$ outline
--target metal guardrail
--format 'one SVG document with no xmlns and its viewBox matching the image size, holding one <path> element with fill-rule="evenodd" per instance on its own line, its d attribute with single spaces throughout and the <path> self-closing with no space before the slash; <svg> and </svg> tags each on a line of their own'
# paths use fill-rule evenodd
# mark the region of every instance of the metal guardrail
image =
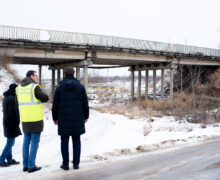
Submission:
<svg viewBox="0 0 220 180">
<path fill-rule="evenodd" d="M 72 44 L 91 45 L 106 46 L 110 47 L 127 48 L 142 50 L 146 50 L 159 51 L 179 53 L 188 54 L 201 54 L 205 56 L 211 56 L 220 57 L 220 50 L 218 49 L 205 48 L 193 46 L 175 44 L 159 42 L 133 39 L 117 37 L 98 35 L 81 33 L 67 32 L 59 31 L 45 30 L 26 28 L 22 28 L 6 26 L 0 26 L 0 38 L 11 39 L 20 39 L 36 41 L 44 41 L 51 42 L 68 43 Z"/>
<path fill-rule="evenodd" d="M 21 39 L 30 40 L 39 41 L 40 39 L 40 30 L 38 29 L 22 28 L 14 27 L 4 26 L 0 26 L 0 38 L 15 39 Z"/>
</svg>

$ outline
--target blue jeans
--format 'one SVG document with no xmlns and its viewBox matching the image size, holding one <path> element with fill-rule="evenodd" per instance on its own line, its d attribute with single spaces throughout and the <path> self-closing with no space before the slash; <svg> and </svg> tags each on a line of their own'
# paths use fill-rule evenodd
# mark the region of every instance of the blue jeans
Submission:
<svg viewBox="0 0 220 180">
<path fill-rule="evenodd" d="M 75 165 L 79 165 L 80 161 L 81 147 L 81 145 L 80 136 L 72 136 L 73 152 L 73 164 Z M 63 165 L 65 166 L 69 166 L 69 144 L 68 146 L 69 142 L 69 136 L 61 136 L 61 150 L 63 161 Z"/>
<path fill-rule="evenodd" d="M 7 138 L 7 141 L 5 146 L 0 157 L 0 162 L 5 162 L 6 158 L 8 163 L 9 162 L 12 160 L 12 147 L 14 146 L 15 142 L 15 138 Z"/>
<path fill-rule="evenodd" d="M 39 146 L 40 138 L 40 134 L 42 133 L 38 132 L 40 133 L 24 133 L 24 137 L 22 153 L 23 155 L 23 167 L 27 167 L 30 168 L 35 167 L 35 163 L 37 152 Z"/>
</svg>

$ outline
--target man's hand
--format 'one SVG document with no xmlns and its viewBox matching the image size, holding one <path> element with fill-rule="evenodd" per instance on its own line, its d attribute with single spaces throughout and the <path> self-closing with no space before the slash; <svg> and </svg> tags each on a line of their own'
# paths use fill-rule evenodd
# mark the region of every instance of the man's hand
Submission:
<svg viewBox="0 0 220 180">
<path fill-rule="evenodd" d="M 88 119 L 85 119 L 85 123 L 89 122 L 88 121 Z"/>
<path fill-rule="evenodd" d="M 54 124 L 57 125 L 58 124 L 58 120 L 54 121 Z"/>
</svg>

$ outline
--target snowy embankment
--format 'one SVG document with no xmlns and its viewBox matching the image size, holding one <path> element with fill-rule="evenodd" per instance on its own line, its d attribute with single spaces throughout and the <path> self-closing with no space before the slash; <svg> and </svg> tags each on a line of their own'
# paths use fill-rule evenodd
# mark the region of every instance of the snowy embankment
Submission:
<svg viewBox="0 0 220 180">
<path fill-rule="evenodd" d="M 202 129 L 200 124 L 192 124 L 185 121 L 176 121 L 174 117 L 170 117 L 166 116 L 162 117 L 155 117 L 139 119 L 130 119 L 122 115 L 101 113 L 95 110 L 91 110 L 89 121 L 86 125 L 86 134 L 81 136 L 82 146 L 80 170 L 81 171 L 95 165 L 95 163 L 106 160 L 109 161 L 116 160 L 123 157 L 127 158 L 138 153 L 155 150 L 155 149 L 188 143 L 195 143 L 203 140 L 220 136 L 220 124 L 211 124 Z M 44 105 L 44 119 L 45 125 L 42 134 L 38 153 L 37 155 L 36 164 L 43 167 L 40 171 L 32 174 L 24 173 L 22 171 L 22 164 L 5 168 L 0 168 L 0 175 L 1 179 L 39 179 L 46 178 L 53 174 L 57 174 L 57 176 L 71 172 L 65 172 L 59 168 L 62 162 L 60 147 L 60 138 L 57 134 L 57 127 L 53 123 L 50 108 L 51 110 L 51 105 Z M 22 163 L 22 143 L 23 137 L 19 136 L 16 141 L 13 151 L 13 158 L 14 158 Z M 3 79 L 9 77 L 6 72 L 1 70 L 2 75 L 0 84 L 1 92 L 5 91 L 11 82 L 9 79 Z M 0 151 L 2 151 L 6 141 L 3 135 L 3 128 L 1 122 L 0 127 Z M 2 123 L 2 104 L 0 101 L 0 118 Z M 72 159 L 72 144 L 70 141 L 70 159 Z"/>
<path fill-rule="evenodd" d="M 131 120 L 124 116 L 100 113 L 92 109 L 89 121 L 86 125 L 87 133 L 81 137 L 82 147 L 81 162 L 80 166 L 82 170 L 92 164 L 104 160 L 116 160 L 121 155 L 125 155 L 126 159 L 130 155 L 135 153 L 154 150 L 163 147 L 167 147 L 176 144 L 182 144 L 188 142 L 197 142 L 209 138 L 220 136 L 220 127 L 214 127 L 211 125 L 206 128 L 202 129 L 199 124 L 196 125 L 185 122 L 179 123 L 172 117 L 153 118 L 148 122 L 150 120 L 140 119 Z M 50 110 L 45 110 L 45 128 L 41 136 L 41 140 L 36 162 L 44 168 L 40 171 L 33 174 L 36 176 L 22 172 L 22 165 L 7 167 L 9 168 L 1 168 L 0 175 L 3 178 L 11 179 L 15 178 L 20 179 L 41 176 L 47 177 L 52 173 L 56 173 L 60 175 L 64 173 L 59 167 L 62 161 L 60 150 L 60 139 L 57 133 L 57 127 L 53 124 Z M 16 141 L 13 151 L 14 158 L 17 160 L 22 161 L 22 136 L 19 136 Z M 0 148 L 2 149 L 5 143 L 5 138 L 3 137 L 2 126 L 0 127 Z M 72 159 L 71 147 L 72 143 L 70 143 L 70 159 Z M 2 118 L 2 112 L 1 114 L 1 120 Z"/>
</svg>

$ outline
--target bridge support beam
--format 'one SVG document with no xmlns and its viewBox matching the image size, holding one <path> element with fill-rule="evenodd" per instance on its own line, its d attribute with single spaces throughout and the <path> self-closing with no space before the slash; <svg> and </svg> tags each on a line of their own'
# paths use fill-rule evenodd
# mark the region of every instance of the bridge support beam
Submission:
<svg viewBox="0 0 220 180">
<path fill-rule="evenodd" d="M 80 80 L 80 67 L 76 67 L 76 79 Z"/>
<path fill-rule="evenodd" d="M 87 92 L 88 80 L 88 68 L 89 67 L 85 66 L 83 68 L 83 83 L 86 90 Z"/>
<path fill-rule="evenodd" d="M 161 99 L 164 99 L 164 69 L 161 69 Z"/>
<path fill-rule="evenodd" d="M 52 83 L 51 81 L 52 89 L 52 93 L 51 91 L 52 98 L 53 98 L 55 90 L 55 70 L 53 67 L 52 72 Z"/>
<path fill-rule="evenodd" d="M 153 72 L 153 100 L 157 99 L 156 98 L 156 69 L 154 69 Z"/>
<path fill-rule="evenodd" d="M 145 97 L 146 105 L 147 107 L 148 95 L 148 82 L 149 76 L 149 72 L 147 69 L 145 72 Z"/>
<path fill-rule="evenodd" d="M 65 78 L 64 69 L 63 67 L 62 72 L 62 79 L 64 79 Z"/>
<path fill-rule="evenodd" d="M 60 70 L 61 69 L 57 69 L 57 86 L 59 84 L 60 80 L 60 75 L 61 77 Z"/>
<path fill-rule="evenodd" d="M 180 72 L 181 70 L 180 74 L 181 78 L 180 76 L 181 86 L 180 84 L 181 88 L 180 86 L 180 92 L 182 92 L 183 88 L 183 66 L 180 66 Z"/>
<path fill-rule="evenodd" d="M 170 99 L 173 99 L 173 73 L 174 69 L 172 67 L 170 70 Z"/>
<path fill-rule="evenodd" d="M 131 99 L 134 100 L 134 70 L 131 70 Z"/>
<path fill-rule="evenodd" d="M 138 73 L 138 100 L 141 100 L 141 70 L 139 70 Z"/>
<path fill-rule="evenodd" d="M 39 85 L 42 85 L 42 65 L 39 65 L 39 69 L 38 67 L 39 73 L 38 71 L 39 77 Z"/>
</svg>

